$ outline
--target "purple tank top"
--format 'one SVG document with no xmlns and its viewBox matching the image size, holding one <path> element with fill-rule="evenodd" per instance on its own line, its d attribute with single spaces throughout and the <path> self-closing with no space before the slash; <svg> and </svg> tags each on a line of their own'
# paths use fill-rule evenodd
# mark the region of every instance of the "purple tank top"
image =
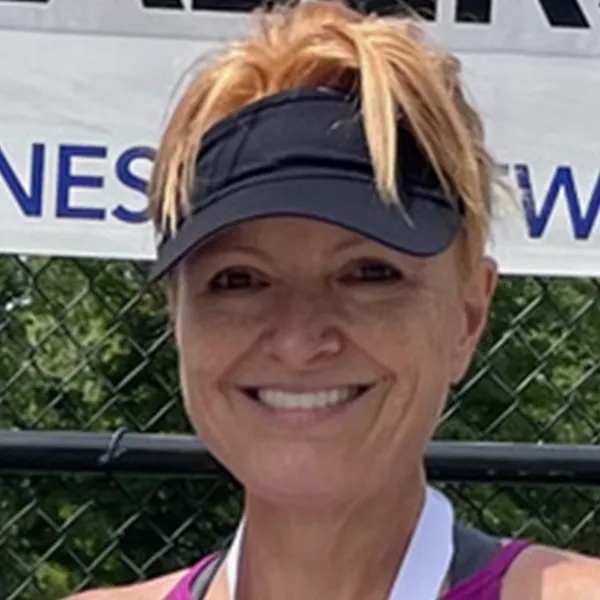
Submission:
<svg viewBox="0 0 600 600">
<path fill-rule="evenodd" d="M 517 556 L 531 544 L 523 540 L 515 540 L 507 545 L 479 572 L 450 589 L 444 596 L 442 600 L 499 600 L 503 577 Z M 164 600 L 195 600 L 192 596 L 190 591 L 192 583 L 210 562 L 218 557 L 214 554 L 203 559 L 188 572 Z"/>
</svg>

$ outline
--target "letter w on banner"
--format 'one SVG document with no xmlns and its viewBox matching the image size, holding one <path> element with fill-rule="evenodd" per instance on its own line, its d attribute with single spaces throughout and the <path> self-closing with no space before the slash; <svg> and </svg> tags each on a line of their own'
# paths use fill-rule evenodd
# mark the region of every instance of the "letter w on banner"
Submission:
<svg viewBox="0 0 600 600">
<path fill-rule="evenodd" d="M 0 0 L 0 184 L 0 252 L 144 259 L 153 257 L 153 231 L 144 216 L 146 205 L 144 194 L 158 137 L 174 98 L 181 90 L 182 74 L 200 66 L 223 42 L 243 35 L 249 29 L 248 7 L 263 0 L 45 0 Z M 600 276 L 600 164 L 597 146 L 600 135 L 600 8 L 595 0 L 410 0 L 415 9 L 424 9 L 432 36 L 459 54 L 464 66 L 464 77 L 476 104 L 484 116 L 492 149 L 517 192 L 518 202 L 501 202 L 490 247 L 504 272 Z M 389 9 L 395 0 L 374 0 L 367 3 L 372 10 Z"/>
</svg>

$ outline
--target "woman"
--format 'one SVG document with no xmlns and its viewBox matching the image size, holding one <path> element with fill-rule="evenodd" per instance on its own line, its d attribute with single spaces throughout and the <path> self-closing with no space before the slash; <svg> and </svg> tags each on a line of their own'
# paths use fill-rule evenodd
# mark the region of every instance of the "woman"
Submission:
<svg viewBox="0 0 600 600">
<path fill-rule="evenodd" d="M 449 501 L 426 484 L 422 459 L 451 387 L 464 375 L 485 325 L 497 277 L 495 264 L 483 254 L 497 182 L 477 114 L 464 98 L 456 59 L 428 45 L 413 19 L 365 17 L 336 2 L 318 1 L 266 15 L 257 33 L 230 48 L 192 83 L 173 114 L 160 147 L 150 191 L 152 216 L 162 237 L 152 278 L 165 282 L 178 350 L 186 408 L 195 429 L 213 453 L 245 486 L 245 515 L 232 545 L 188 570 L 127 588 L 88 592 L 83 599 L 255 600 L 290 599 L 404 600 L 583 599 L 600 598 L 600 568 L 594 559 L 518 541 L 502 542 L 456 524 Z"/>
</svg>

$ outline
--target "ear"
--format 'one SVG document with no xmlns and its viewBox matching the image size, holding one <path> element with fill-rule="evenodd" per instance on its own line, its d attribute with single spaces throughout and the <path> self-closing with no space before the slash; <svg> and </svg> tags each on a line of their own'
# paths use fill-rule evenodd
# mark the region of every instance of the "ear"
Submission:
<svg viewBox="0 0 600 600">
<path fill-rule="evenodd" d="M 497 265 L 494 260 L 484 257 L 468 278 L 463 284 L 461 295 L 461 305 L 462 317 L 460 321 L 460 329 L 457 333 L 456 345 L 452 363 L 452 383 L 457 384 L 465 375 L 487 323 L 491 303 L 497 285 L 498 277 Z"/>
</svg>

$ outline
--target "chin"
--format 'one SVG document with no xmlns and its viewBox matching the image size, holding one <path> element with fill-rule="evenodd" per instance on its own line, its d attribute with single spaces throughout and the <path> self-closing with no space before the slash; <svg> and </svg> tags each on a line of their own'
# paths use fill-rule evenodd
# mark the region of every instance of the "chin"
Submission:
<svg viewBox="0 0 600 600">
<path fill-rule="evenodd" d="M 352 482 L 348 480 L 348 469 L 339 464 L 315 457 L 309 460 L 306 456 L 271 456 L 261 462 L 256 456 L 251 465 L 246 465 L 239 471 L 239 477 L 248 495 L 266 502 L 293 508 L 304 508 L 317 507 L 321 509 L 328 505 L 338 505 L 350 496 L 356 494 L 357 490 L 352 491 Z"/>
</svg>

